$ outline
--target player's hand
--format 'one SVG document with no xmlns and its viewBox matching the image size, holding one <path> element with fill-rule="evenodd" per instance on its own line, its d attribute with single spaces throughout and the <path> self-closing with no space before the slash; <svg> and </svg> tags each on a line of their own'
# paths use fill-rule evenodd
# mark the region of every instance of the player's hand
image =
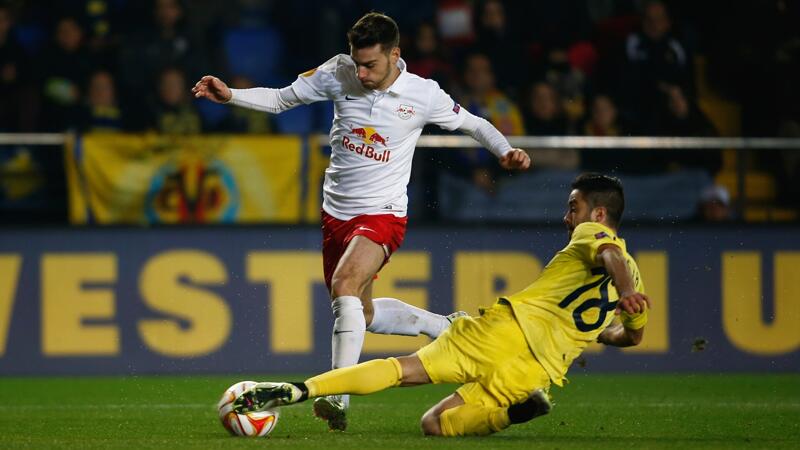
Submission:
<svg viewBox="0 0 800 450">
<path fill-rule="evenodd" d="M 529 168 L 531 164 L 530 158 L 526 151 L 518 148 L 514 148 L 499 159 L 500 166 L 508 170 L 525 170 Z"/>
<path fill-rule="evenodd" d="M 217 77 L 206 75 L 199 80 L 192 89 L 192 92 L 196 98 L 205 98 L 217 103 L 227 103 L 232 98 L 232 93 L 226 84 Z"/>
<path fill-rule="evenodd" d="M 637 292 L 630 292 L 632 293 L 627 293 L 621 296 L 616 306 L 615 315 L 619 315 L 623 311 L 629 314 L 637 314 L 643 312 L 650 307 L 650 301 L 647 295 Z"/>
</svg>

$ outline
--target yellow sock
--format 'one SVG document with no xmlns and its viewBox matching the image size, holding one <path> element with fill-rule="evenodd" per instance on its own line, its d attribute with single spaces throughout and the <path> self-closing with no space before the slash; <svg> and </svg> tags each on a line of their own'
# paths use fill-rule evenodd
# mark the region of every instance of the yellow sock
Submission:
<svg viewBox="0 0 800 450">
<path fill-rule="evenodd" d="M 501 407 L 487 407 L 475 405 L 464 404 L 457 407 L 445 410 L 440 417 L 440 424 L 442 432 L 444 436 L 463 436 L 472 435 L 483 436 L 498 432 L 510 426 L 510 420 L 507 413 L 507 408 Z"/>
<path fill-rule="evenodd" d="M 347 394 L 365 395 L 400 385 L 402 377 L 402 370 L 399 362 L 396 358 L 373 360 L 354 366 L 332 370 L 304 381 L 309 392 L 309 397 L 318 397 L 330 395 Z"/>
</svg>

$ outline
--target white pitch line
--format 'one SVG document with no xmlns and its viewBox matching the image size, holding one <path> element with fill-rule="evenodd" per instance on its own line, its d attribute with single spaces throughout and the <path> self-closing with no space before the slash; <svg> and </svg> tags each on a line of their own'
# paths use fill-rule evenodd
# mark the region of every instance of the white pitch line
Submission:
<svg viewBox="0 0 800 450">
<path fill-rule="evenodd" d="M 204 409 L 215 410 L 217 405 L 207 404 L 70 404 L 48 405 L 17 404 L 13 405 L 0 405 L 0 410 L 23 410 L 27 409 L 31 410 L 64 409 L 157 409 Z"/>
<path fill-rule="evenodd" d="M 699 402 L 652 402 L 636 404 L 636 407 L 661 408 L 663 407 L 674 408 L 694 407 L 698 405 L 722 408 L 734 408 L 738 407 L 753 408 L 790 408 L 788 409 L 800 408 L 800 402 L 777 403 L 757 402 Z M 576 403 L 563 402 L 564 405 L 568 405 L 576 407 L 596 407 L 603 403 L 586 402 Z M 623 405 L 623 403 L 616 404 L 614 403 L 605 403 L 605 405 L 615 407 Z M 556 396 L 556 401 L 558 404 L 558 399 Z M 629 405 L 627 402 L 625 405 Z"/>
<path fill-rule="evenodd" d="M 200 409 L 215 410 L 217 405 L 200 403 L 178 404 L 154 404 L 136 403 L 134 404 L 64 404 L 52 405 L 30 404 L 0 404 L 0 410 L 39 410 L 56 409 L 60 410 L 73 409 L 90 409 L 113 410 L 136 409 Z M 700 405 L 721 408 L 765 408 L 800 409 L 800 402 L 776 403 L 756 402 L 649 402 L 635 405 L 639 407 L 656 408 L 686 408 Z M 580 408 L 585 407 L 595 408 L 599 406 L 622 407 L 623 403 L 570 402 L 566 401 L 559 402 L 557 397 L 556 402 L 559 406 Z M 361 407 L 369 407 L 373 405 L 361 405 Z"/>
</svg>

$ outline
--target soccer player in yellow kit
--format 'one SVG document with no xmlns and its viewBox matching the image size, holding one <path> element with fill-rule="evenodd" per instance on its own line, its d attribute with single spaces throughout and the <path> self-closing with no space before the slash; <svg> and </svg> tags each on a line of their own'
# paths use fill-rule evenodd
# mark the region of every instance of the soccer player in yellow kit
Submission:
<svg viewBox="0 0 800 450">
<path fill-rule="evenodd" d="M 410 356 L 369 361 L 355 366 L 333 370 L 299 383 L 267 382 L 259 383 L 235 399 L 234 408 L 237 412 L 254 411 L 294 403 L 315 397 L 347 393 L 365 395 L 396 386 L 411 386 L 432 383 L 462 383 L 456 391 L 423 414 L 421 423 L 424 434 L 450 436 L 490 434 L 549 412 L 551 407 L 548 391 L 551 382 L 562 387 L 567 368 L 591 341 L 621 347 L 637 345 L 642 339 L 649 303 L 637 265 L 627 252 L 625 241 L 616 234 L 624 207 L 624 193 L 619 179 L 597 174 L 582 174 L 573 183 L 564 220 L 570 236 L 569 244 L 556 254 L 536 280 L 521 292 L 502 298 L 476 318 L 461 318 L 435 340 Z"/>
</svg>

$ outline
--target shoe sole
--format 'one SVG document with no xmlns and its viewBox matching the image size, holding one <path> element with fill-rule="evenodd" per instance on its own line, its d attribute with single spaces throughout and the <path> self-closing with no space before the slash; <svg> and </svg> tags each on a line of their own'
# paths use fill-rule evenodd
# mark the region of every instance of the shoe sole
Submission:
<svg viewBox="0 0 800 450">
<path fill-rule="evenodd" d="M 327 422 L 330 430 L 337 431 L 344 431 L 347 426 L 347 420 L 344 411 L 335 406 L 326 399 L 322 399 L 322 400 L 314 402 L 313 407 L 313 412 L 316 417 Z"/>
<path fill-rule="evenodd" d="M 535 417 L 548 414 L 552 408 L 552 403 L 548 397 L 548 395 L 542 390 L 538 390 L 529 398 L 534 401 L 537 406 L 538 411 Z"/>
<path fill-rule="evenodd" d="M 248 403 L 238 408 L 234 405 L 234 412 L 240 414 L 252 412 L 257 412 L 274 408 L 288 403 L 285 401 L 281 400 L 281 394 L 286 394 L 285 390 L 281 390 L 280 388 L 263 388 L 255 387 L 251 395 L 248 395 Z"/>
</svg>

